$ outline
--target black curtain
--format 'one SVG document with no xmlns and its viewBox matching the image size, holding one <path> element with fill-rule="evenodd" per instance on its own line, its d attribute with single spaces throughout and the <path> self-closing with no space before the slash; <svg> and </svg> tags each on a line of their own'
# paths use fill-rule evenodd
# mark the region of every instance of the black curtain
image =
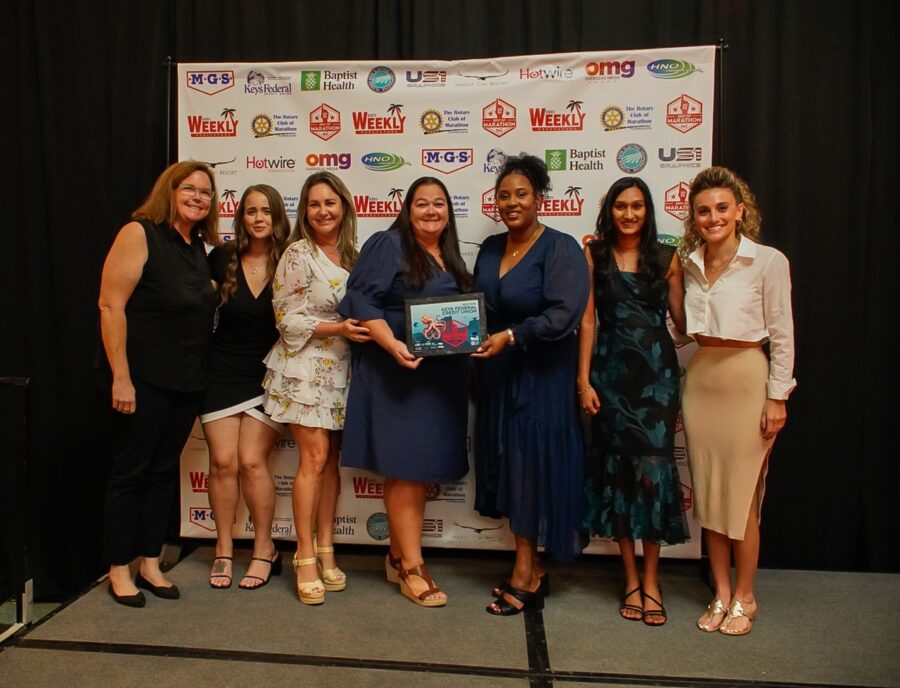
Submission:
<svg viewBox="0 0 900 688">
<path fill-rule="evenodd" d="M 892 387 L 900 377 L 886 334 L 899 296 L 890 272 L 895 262 L 888 236 L 898 140 L 887 102 L 895 85 L 889 43 L 899 28 L 896 4 L 757 0 L 635 0 L 629 3 L 594 0 L 463 0 L 441 3 L 422 0 L 241 1 L 201 0 L 59 3 L 48 0 L 15 0 L 2 30 L 5 65 L 13 65 L 3 142 L 11 196 L 6 215 L 2 278 L 3 330 L 0 376 L 31 376 L 30 431 L 32 546 L 38 597 L 53 597 L 77 590 L 103 571 L 99 550 L 103 488 L 108 467 L 103 442 L 103 411 L 91 386 L 90 368 L 97 346 L 96 302 L 101 264 L 113 237 L 167 163 L 167 55 L 178 61 L 283 61 L 367 59 L 458 59 L 507 55 L 711 44 L 725 38 L 722 142 L 714 158 L 745 176 L 758 197 L 764 215 L 763 240 L 786 252 L 793 266 L 798 388 L 788 405 L 789 421 L 773 452 L 763 519 L 762 566 L 839 570 L 900 571 L 900 549 L 893 531 L 893 492 L 900 476 L 892 433 Z"/>
</svg>

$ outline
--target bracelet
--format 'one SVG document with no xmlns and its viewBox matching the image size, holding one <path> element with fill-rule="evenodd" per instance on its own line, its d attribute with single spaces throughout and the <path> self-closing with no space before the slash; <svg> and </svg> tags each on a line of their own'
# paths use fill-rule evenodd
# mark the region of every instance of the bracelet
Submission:
<svg viewBox="0 0 900 688">
<path fill-rule="evenodd" d="M 516 342 L 516 340 L 513 329 L 507 327 L 505 331 L 509 339 L 509 345 L 514 346 Z"/>
</svg>

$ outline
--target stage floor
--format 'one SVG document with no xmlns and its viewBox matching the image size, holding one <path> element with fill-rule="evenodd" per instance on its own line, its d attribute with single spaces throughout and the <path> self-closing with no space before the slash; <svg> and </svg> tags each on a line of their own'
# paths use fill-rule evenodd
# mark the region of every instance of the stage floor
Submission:
<svg viewBox="0 0 900 688">
<path fill-rule="evenodd" d="M 5 646 L 0 654 L 0 686 L 114 687 L 148 682 L 173 687 L 292 685 L 336 687 L 399 685 L 484 687 L 612 685 L 623 686 L 787 686 L 900 686 L 900 575 L 762 570 L 756 587 L 761 610 L 751 635 L 741 638 L 701 633 L 693 624 L 711 597 L 695 562 L 663 561 L 663 588 L 670 621 L 659 629 L 621 619 L 617 613 L 620 591 L 619 564 L 615 559 L 594 557 L 551 568 L 552 594 L 544 610 L 504 619 L 483 612 L 491 587 L 509 571 L 510 555 L 434 550 L 427 553 L 430 569 L 451 600 L 445 608 L 423 609 L 410 602 L 383 578 L 383 548 L 338 548 L 339 563 L 350 579 L 346 592 L 328 593 L 325 605 L 308 608 L 297 601 L 291 569 L 260 590 L 249 592 L 235 587 L 251 554 L 245 550 L 236 554 L 234 587 L 215 591 L 207 585 L 212 548 L 201 547 L 188 554 L 168 575 L 183 591 L 180 602 L 149 597 L 146 608 L 133 610 L 113 603 L 103 581 Z"/>
</svg>

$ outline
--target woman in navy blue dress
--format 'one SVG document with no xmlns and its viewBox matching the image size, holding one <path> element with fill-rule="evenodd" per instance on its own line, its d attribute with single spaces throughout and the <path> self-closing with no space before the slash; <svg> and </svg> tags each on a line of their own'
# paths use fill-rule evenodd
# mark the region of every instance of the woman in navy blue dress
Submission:
<svg viewBox="0 0 900 688">
<path fill-rule="evenodd" d="M 495 190 L 497 209 L 508 232 L 488 237 L 482 245 L 475 267 L 475 291 L 484 291 L 489 331 L 493 333 L 473 356 L 480 359 L 476 367 L 478 413 L 475 432 L 476 474 L 476 510 L 491 518 L 507 517 L 516 542 L 516 559 L 510 579 L 495 590 L 499 598 L 487 607 L 489 614 L 512 615 L 529 606 L 541 607 L 546 589 L 546 576 L 538 556 L 538 546 L 560 560 L 572 559 L 579 550 L 578 529 L 582 503 L 583 471 L 583 442 L 576 391 L 577 343 L 575 333 L 588 299 L 588 274 L 586 260 L 574 238 L 544 225 L 538 220 L 538 210 L 551 183 L 544 162 L 531 155 L 508 158 L 498 174 Z"/>
<path fill-rule="evenodd" d="M 385 564 L 388 581 L 400 583 L 402 593 L 423 607 L 445 606 L 447 598 L 427 572 L 420 548 L 427 484 L 461 479 L 468 470 L 466 451 L 467 396 L 471 361 L 465 356 L 434 357 L 425 360 L 410 353 L 405 342 L 405 299 L 453 295 L 469 290 L 471 278 L 460 255 L 454 216 L 446 187 L 437 179 L 425 177 L 416 180 L 408 191 L 398 217 L 387 231 L 376 233 L 365 243 L 348 281 L 346 294 L 337 309 L 343 316 L 360 320 L 374 341 L 354 347 L 341 465 L 368 470 L 384 476 L 384 499 L 392 540 Z"/>
</svg>

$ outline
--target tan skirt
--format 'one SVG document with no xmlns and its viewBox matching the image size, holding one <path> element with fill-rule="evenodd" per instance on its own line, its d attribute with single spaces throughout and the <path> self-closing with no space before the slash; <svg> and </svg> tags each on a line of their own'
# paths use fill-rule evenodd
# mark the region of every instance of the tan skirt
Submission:
<svg viewBox="0 0 900 688">
<path fill-rule="evenodd" d="M 773 441 L 763 439 L 760 423 L 767 396 L 768 361 L 760 348 L 741 348 L 700 346 L 689 363 L 685 377 L 682 407 L 688 455 L 693 487 L 694 516 L 702 527 L 727 535 L 730 539 L 743 540 L 754 493 L 760 510 L 763 500 L 768 457 Z M 754 516 L 759 519 L 759 510 Z"/>
</svg>

